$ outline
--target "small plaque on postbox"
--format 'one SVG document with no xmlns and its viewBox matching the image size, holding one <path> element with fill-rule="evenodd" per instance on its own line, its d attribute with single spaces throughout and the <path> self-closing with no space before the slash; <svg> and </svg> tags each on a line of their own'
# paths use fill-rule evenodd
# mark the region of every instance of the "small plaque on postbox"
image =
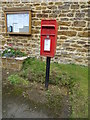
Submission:
<svg viewBox="0 0 90 120">
<path fill-rule="evenodd" d="M 46 38 L 44 41 L 44 51 L 50 51 L 50 39 Z"/>
<path fill-rule="evenodd" d="M 43 56 L 50 57 L 54 57 L 56 50 L 57 36 L 57 21 L 55 20 L 42 20 L 41 23 L 41 35 L 40 50 L 40 55 Z"/>
</svg>

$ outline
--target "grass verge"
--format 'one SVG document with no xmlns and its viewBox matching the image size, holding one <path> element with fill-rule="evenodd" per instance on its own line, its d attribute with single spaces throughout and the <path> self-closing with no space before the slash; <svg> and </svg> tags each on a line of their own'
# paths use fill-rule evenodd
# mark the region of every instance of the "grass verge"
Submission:
<svg viewBox="0 0 90 120">
<path fill-rule="evenodd" d="M 78 65 L 70 64 L 64 65 L 66 64 L 51 63 L 50 68 L 50 78 L 49 83 L 57 86 L 60 87 L 64 86 L 68 88 L 69 92 L 69 101 L 72 107 L 72 113 L 71 117 L 74 118 L 87 118 L 88 116 L 88 67 Z M 24 61 L 22 69 L 18 74 L 13 76 L 13 75 L 8 78 L 11 83 L 16 84 L 21 82 L 27 80 L 31 82 L 35 81 L 36 82 L 44 83 L 45 81 L 46 63 L 42 61 L 38 60 L 34 58 L 29 58 Z M 55 106 L 56 103 L 56 107 L 58 105 L 59 101 L 55 103 L 54 103 Z M 50 104 L 52 103 L 51 100 L 50 100 Z M 52 107 L 54 105 L 52 104 Z M 49 96 L 49 100 L 50 98 Z M 17 82 L 18 81 L 20 82 Z M 54 101 L 55 102 L 55 99 Z"/>
</svg>

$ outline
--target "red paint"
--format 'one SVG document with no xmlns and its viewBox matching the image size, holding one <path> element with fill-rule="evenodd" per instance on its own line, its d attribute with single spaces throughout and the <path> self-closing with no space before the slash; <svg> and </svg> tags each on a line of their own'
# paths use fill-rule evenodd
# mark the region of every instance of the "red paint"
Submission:
<svg viewBox="0 0 90 120">
<path fill-rule="evenodd" d="M 41 56 L 54 57 L 56 50 L 57 36 L 57 21 L 55 20 L 42 20 L 41 23 L 41 35 L 40 50 L 40 54 Z M 45 47 L 46 49 L 48 45 L 49 47 L 49 42 L 50 41 L 50 51 L 48 48 L 48 51 L 45 49 Z M 48 42 L 47 40 L 45 41 L 45 39 L 48 39 L 49 40 Z M 49 38 L 46 37 L 49 36 Z M 46 44 L 45 45 L 46 42 L 48 43 Z"/>
</svg>

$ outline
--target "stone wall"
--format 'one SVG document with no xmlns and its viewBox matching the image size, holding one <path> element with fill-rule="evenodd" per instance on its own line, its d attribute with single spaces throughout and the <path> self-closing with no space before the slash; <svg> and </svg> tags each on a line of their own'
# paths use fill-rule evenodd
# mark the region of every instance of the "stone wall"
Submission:
<svg viewBox="0 0 90 120">
<path fill-rule="evenodd" d="M 26 58 L 4 58 L 3 56 L 2 61 L 2 68 L 10 70 L 10 69 L 14 71 L 20 71 L 22 67 L 23 63 Z M 0 64 L 0 66 L 1 66 L 1 65 Z"/>
<path fill-rule="evenodd" d="M 88 19 L 89 21 L 88 14 L 88 6 L 90 6 L 90 2 L 60 2 L 56 0 L 51 0 L 54 2 L 49 2 L 48 0 L 44 1 L 46 0 L 36 0 L 36 2 L 32 0 L 2 0 L 2 1 L 0 4 L 0 32 L 2 36 L 0 37 L 2 42 L 2 45 L 0 45 L 1 49 L 5 47 L 3 46 L 5 43 L 14 45 L 12 46 L 16 48 L 18 48 L 17 47 L 23 51 L 24 51 L 29 54 L 30 57 L 35 57 L 39 58 L 40 56 L 40 35 L 41 23 L 41 19 L 56 19 L 58 23 L 58 30 L 57 43 L 56 54 L 52 61 L 60 63 L 72 63 L 84 65 L 88 65 L 88 46 L 89 48 L 88 39 L 88 33 L 89 27 Z M 5 33 L 5 20 L 4 13 L 2 9 L 5 7 L 22 7 L 22 6 L 26 7 L 30 7 L 32 10 L 32 32 L 31 36 L 16 36 L 14 35 L 10 36 L 10 35 Z"/>
</svg>

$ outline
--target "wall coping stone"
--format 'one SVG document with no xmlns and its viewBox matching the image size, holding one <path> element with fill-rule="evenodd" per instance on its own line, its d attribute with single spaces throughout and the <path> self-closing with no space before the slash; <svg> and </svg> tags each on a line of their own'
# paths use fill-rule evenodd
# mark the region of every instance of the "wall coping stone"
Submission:
<svg viewBox="0 0 90 120">
<path fill-rule="evenodd" d="M 28 57 L 16 57 L 15 60 L 24 60 Z"/>
</svg>

